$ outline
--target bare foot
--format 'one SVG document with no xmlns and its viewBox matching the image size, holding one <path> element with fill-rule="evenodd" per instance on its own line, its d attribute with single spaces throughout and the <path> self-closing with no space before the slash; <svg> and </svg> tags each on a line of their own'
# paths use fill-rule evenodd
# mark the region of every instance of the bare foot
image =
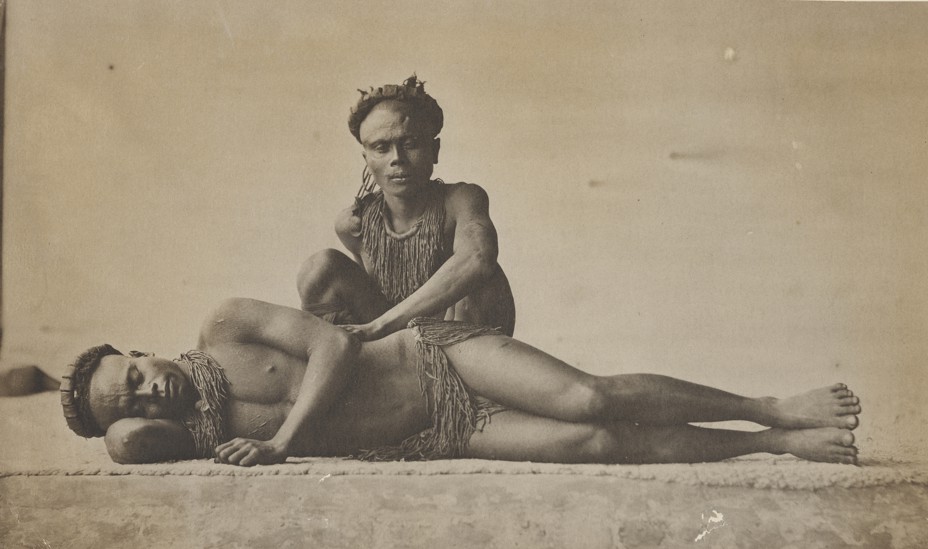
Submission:
<svg viewBox="0 0 928 549">
<path fill-rule="evenodd" d="M 859 423 L 856 415 L 862 411 L 858 399 L 843 383 L 814 390 L 784 399 L 768 399 L 768 403 L 771 407 L 771 415 L 770 426 L 789 429 L 804 429 L 824 427 L 834 427 L 844 429 L 855 429 Z"/>
<path fill-rule="evenodd" d="M 814 461 L 857 465 L 857 449 L 854 445 L 854 435 L 845 429 L 835 428 L 816 428 L 812 429 L 773 429 L 777 436 L 779 450 L 803 459 Z"/>
</svg>

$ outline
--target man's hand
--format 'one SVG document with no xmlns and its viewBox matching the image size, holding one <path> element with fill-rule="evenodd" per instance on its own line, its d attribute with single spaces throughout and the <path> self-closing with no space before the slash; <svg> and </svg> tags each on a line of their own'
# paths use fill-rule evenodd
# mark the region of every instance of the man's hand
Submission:
<svg viewBox="0 0 928 549">
<path fill-rule="evenodd" d="M 287 452 L 284 446 L 271 441 L 261 441 L 243 438 L 236 438 L 221 445 L 216 448 L 216 462 L 238 465 L 247 467 L 260 464 L 265 465 L 283 463 L 287 458 Z"/>
<path fill-rule="evenodd" d="M 381 325 L 375 321 L 373 322 L 364 324 L 346 325 L 339 326 L 363 342 L 377 340 L 389 335 L 389 332 Z"/>
</svg>

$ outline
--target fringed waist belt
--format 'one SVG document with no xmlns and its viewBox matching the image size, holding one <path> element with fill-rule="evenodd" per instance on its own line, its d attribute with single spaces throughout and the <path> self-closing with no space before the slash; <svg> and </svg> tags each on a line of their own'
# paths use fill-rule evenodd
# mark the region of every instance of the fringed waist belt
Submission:
<svg viewBox="0 0 928 549">
<path fill-rule="evenodd" d="M 463 456 L 472 433 L 482 428 L 492 414 L 505 408 L 483 398 L 472 395 L 458 374 L 449 363 L 442 347 L 455 344 L 477 336 L 501 334 L 498 330 L 473 324 L 422 317 L 411 320 L 408 326 L 414 330 L 416 340 L 417 370 L 421 390 L 427 399 L 431 417 L 431 427 L 402 441 L 399 445 L 382 447 L 362 452 L 357 458 L 370 461 L 424 460 L 456 458 Z"/>
</svg>

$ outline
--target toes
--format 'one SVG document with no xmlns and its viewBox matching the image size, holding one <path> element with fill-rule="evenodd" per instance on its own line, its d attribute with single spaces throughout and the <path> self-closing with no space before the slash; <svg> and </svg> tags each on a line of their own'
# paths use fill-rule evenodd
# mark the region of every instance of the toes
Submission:
<svg viewBox="0 0 928 549">
<path fill-rule="evenodd" d="M 857 460 L 856 456 L 841 456 L 837 461 L 838 463 L 850 465 L 855 465 L 857 464 Z"/>
<path fill-rule="evenodd" d="M 851 415 L 855 415 L 861 413 L 861 407 L 858 405 L 843 405 L 836 409 L 836 415 L 842 416 Z"/>
<path fill-rule="evenodd" d="M 837 383 L 831 387 L 832 392 L 842 390 L 847 388 L 846 384 L 841 383 Z"/>
<path fill-rule="evenodd" d="M 844 397 L 839 399 L 839 404 L 843 406 L 851 406 L 855 405 L 859 403 L 859 398 L 854 396 Z"/>
<path fill-rule="evenodd" d="M 856 456 L 859 450 L 853 445 L 851 446 L 843 446 L 837 449 L 838 454 L 844 456 Z"/>
<path fill-rule="evenodd" d="M 852 392 L 846 389 L 840 389 L 832 391 L 834 397 L 841 399 L 848 398 L 853 396 Z"/>
<path fill-rule="evenodd" d="M 846 431 L 840 434 L 837 440 L 839 444 L 847 447 L 851 447 L 855 440 L 855 436 L 851 433 Z"/>
</svg>

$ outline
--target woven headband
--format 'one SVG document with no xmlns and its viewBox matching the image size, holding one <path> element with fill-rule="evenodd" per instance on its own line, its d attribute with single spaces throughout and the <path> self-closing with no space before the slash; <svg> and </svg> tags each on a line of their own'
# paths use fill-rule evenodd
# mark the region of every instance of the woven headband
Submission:
<svg viewBox="0 0 928 549">
<path fill-rule="evenodd" d="M 109 345 L 105 344 L 90 349 L 83 354 L 73 363 L 68 365 L 60 385 L 61 403 L 65 419 L 69 428 L 78 435 L 86 438 L 101 437 L 105 435 L 105 431 L 96 423 L 90 410 L 89 396 L 90 382 L 101 360 L 106 356 L 114 355 L 125 356 L 121 352 Z M 131 351 L 128 356 L 136 357 L 141 356 L 149 356 L 153 353 L 144 353 L 136 351 Z"/>
<path fill-rule="evenodd" d="M 436 136 L 443 126 L 443 112 L 436 100 L 426 93 L 424 86 L 425 82 L 420 81 L 414 73 L 400 85 L 389 84 L 377 88 L 371 87 L 367 90 L 357 90 L 362 94 L 355 106 L 351 107 L 348 121 L 349 129 L 354 137 L 360 142 L 360 125 L 374 106 L 379 103 L 386 100 L 396 100 L 414 104 L 422 109 L 424 115 L 428 117 L 433 127 Z"/>
<path fill-rule="evenodd" d="M 88 414 L 81 414 L 80 401 L 90 396 L 80 394 L 75 382 L 75 365 L 71 364 L 67 367 L 67 372 L 63 375 L 60 387 L 61 402 L 65 419 L 69 428 L 80 436 L 87 438 L 103 436 L 104 432 Z"/>
</svg>

